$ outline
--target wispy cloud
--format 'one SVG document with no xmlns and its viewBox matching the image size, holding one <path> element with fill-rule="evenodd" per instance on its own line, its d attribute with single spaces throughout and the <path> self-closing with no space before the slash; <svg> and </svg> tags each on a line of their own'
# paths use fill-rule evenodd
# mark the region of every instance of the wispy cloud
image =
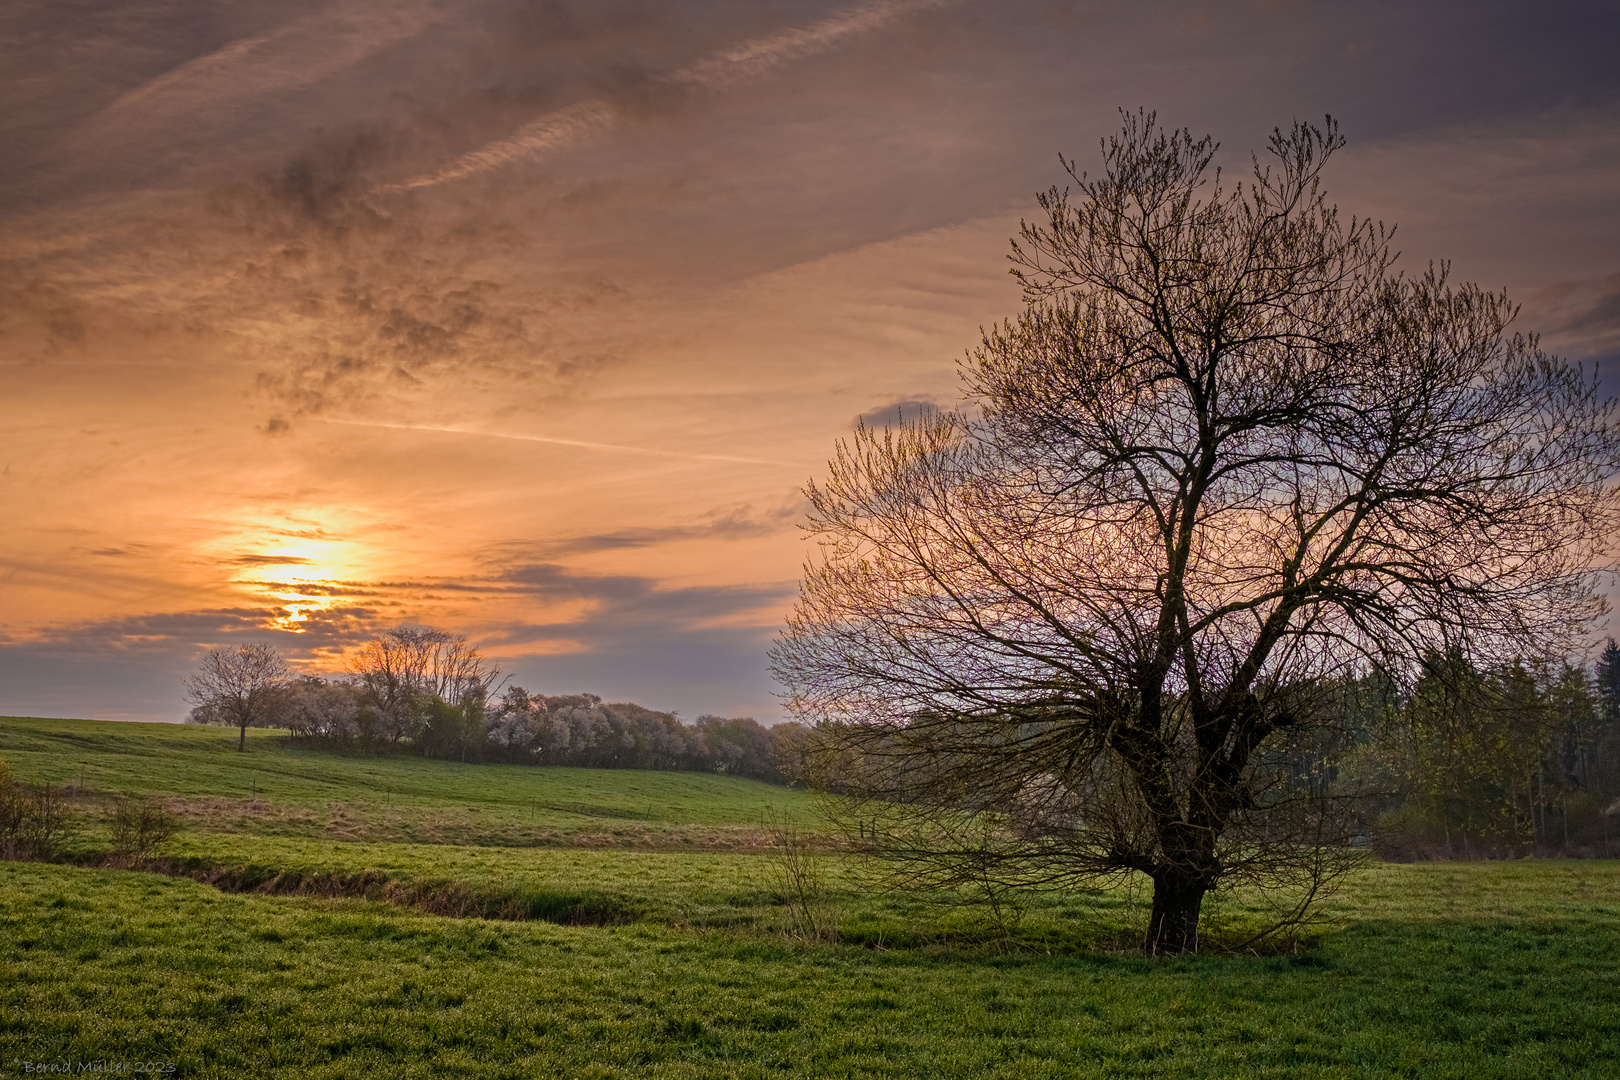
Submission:
<svg viewBox="0 0 1620 1080">
<path fill-rule="evenodd" d="M 1554 284 L 1532 292 L 1525 298 L 1526 316 L 1521 320 L 1528 326 L 1540 328 L 1547 342 L 1561 352 L 1566 352 L 1583 359 L 1611 359 L 1620 354 L 1620 272 L 1595 278 Z M 1611 385 L 1620 386 L 1610 373 Z"/>
<path fill-rule="evenodd" d="M 670 543 L 751 539 L 780 533 L 803 517 L 808 504 L 800 498 L 793 498 L 773 508 L 757 511 L 748 504 L 717 509 L 695 523 L 652 527 L 632 527 L 541 542 L 509 546 L 508 552 L 530 553 L 543 560 L 575 555 L 648 548 Z"/>
<path fill-rule="evenodd" d="M 228 116 L 265 98 L 305 88 L 423 30 L 446 15 L 445 5 L 431 0 L 383 4 L 359 0 L 299 19 L 271 33 L 238 40 L 180 65 L 121 95 L 80 127 L 67 142 L 68 149 L 81 149 L 110 139 L 123 144 L 142 131 Z"/>
<path fill-rule="evenodd" d="M 703 631 L 745 629 L 763 640 L 774 630 L 780 607 L 796 592 L 797 582 L 772 582 L 741 585 L 669 587 L 651 577 L 632 574 L 595 574 L 579 572 L 559 564 L 541 563 L 514 567 L 501 574 L 500 584 L 541 603 L 546 609 L 570 612 L 568 618 L 554 621 L 513 621 L 485 636 L 485 642 L 509 650 L 522 645 L 566 638 L 585 652 L 610 652 L 632 640 L 654 640 Z"/>
<path fill-rule="evenodd" d="M 688 460 L 784 467 L 797 467 L 795 463 L 771 459 L 730 455 L 695 453 L 546 436 L 482 431 L 443 426 L 392 424 L 381 422 L 318 418 L 315 422 L 395 430 L 443 433 L 475 438 L 489 438 L 540 443 L 611 452 Z"/>
<path fill-rule="evenodd" d="M 903 17 L 921 11 L 949 6 L 961 0 L 878 0 L 805 27 L 796 28 L 754 40 L 706 58 L 663 79 L 669 85 L 713 92 L 726 90 L 761 79 L 783 65 L 827 51 L 847 40 L 880 31 Z M 530 158 L 601 136 L 624 121 L 623 108 L 606 99 L 592 99 L 545 114 L 508 136 L 465 154 L 444 168 L 374 189 L 378 193 L 400 192 L 440 185 L 497 169 L 520 159 Z"/>
</svg>

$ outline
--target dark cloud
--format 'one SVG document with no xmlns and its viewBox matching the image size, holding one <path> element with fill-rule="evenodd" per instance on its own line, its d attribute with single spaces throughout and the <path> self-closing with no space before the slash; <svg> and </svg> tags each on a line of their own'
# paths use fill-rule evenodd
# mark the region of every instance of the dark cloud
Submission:
<svg viewBox="0 0 1620 1080">
<path fill-rule="evenodd" d="M 28 639 L 0 636 L 0 715 L 34 715 L 158 721 L 182 721 L 189 708 L 183 697 L 185 677 L 194 670 L 198 658 L 208 647 L 255 640 L 271 642 L 295 660 L 320 660 L 344 645 L 366 638 L 378 621 L 374 611 L 359 608 L 322 612 L 310 619 L 303 634 L 277 630 L 267 624 L 285 610 L 265 607 L 235 607 L 139 616 L 54 627 Z"/>
<path fill-rule="evenodd" d="M 374 586 L 317 582 L 257 582 L 254 587 L 266 593 L 273 594 L 291 593 L 306 597 L 377 597 L 386 595 L 385 591 Z"/>
<path fill-rule="evenodd" d="M 941 411 L 939 405 L 930 399 L 920 398 L 911 398 L 891 402 L 866 411 L 853 420 L 850 427 L 880 428 L 887 426 L 898 426 L 907 421 L 914 421 Z"/>
<path fill-rule="evenodd" d="M 234 565 L 249 566 L 282 565 L 309 565 L 311 560 L 301 557 L 248 554 L 237 557 L 229 561 Z"/>
<path fill-rule="evenodd" d="M 204 609 L 133 616 L 53 626 L 27 638 L 0 634 L 0 650 L 18 650 L 70 655 L 79 652 L 114 652 L 126 654 L 152 654 L 185 652 L 250 636 L 274 640 L 300 655 L 351 639 L 355 628 L 374 613 L 373 609 L 356 607 L 320 612 L 314 626 L 323 632 L 315 636 L 272 628 L 269 622 L 286 613 L 284 607 L 267 605 Z"/>
<path fill-rule="evenodd" d="M 924 11 L 776 69 L 738 94 L 722 80 L 701 94 L 677 78 L 740 46 L 851 11 L 852 3 L 715 0 L 674 9 L 641 1 L 531 4 L 507 0 L 292 3 L 265 9 L 197 0 L 146 0 L 108 11 L 97 5 L 14 4 L 0 26 L 14 32 L 14 74 L 0 90 L 0 115 L 17 116 L 0 159 L 0 213 L 94 197 L 141 199 L 121 216 L 145 225 L 17 270 L 13 306 L 40 321 L 40 355 L 80 346 L 98 325 L 115 340 L 144 318 L 245 341 L 268 320 L 283 332 L 257 361 L 277 432 L 287 416 L 433 392 L 443 381 L 566 385 L 612 367 L 629 349 L 628 313 L 649 290 L 713 284 L 864 244 L 1002 211 L 1051 181 L 1058 150 L 1084 154 L 1116 105 L 1142 103 L 1247 148 L 1271 125 L 1332 110 L 1356 140 L 1620 93 L 1608 48 L 1616 19 L 1602 4 L 1448 6 L 1236 4 L 1214 20 L 1204 4 L 964 3 Z M 378 185 L 442 167 L 562 108 L 606 101 L 620 120 L 609 135 L 422 192 L 380 197 Z M 86 263 L 111 276 L 147 274 L 156 236 L 157 255 L 192 271 L 164 296 L 107 304 L 73 280 Z"/>
<path fill-rule="evenodd" d="M 532 689 L 572 689 L 677 708 L 692 715 L 744 709 L 767 716 L 759 706 L 770 699 L 762 653 L 774 633 L 774 618 L 759 619 L 754 613 L 778 607 L 795 591 L 795 583 L 667 588 L 650 576 L 583 573 L 555 563 L 518 565 L 484 579 L 456 582 L 263 583 L 261 589 L 352 601 L 321 610 L 303 610 L 295 629 L 275 623 L 292 613 L 282 603 L 136 616 L 53 627 L 32 638 L 0 637 L 0 715 L 88 715 L 140 719 L 178 719 L 184 717 L 183 680 L 207 647 L 250 640 L 270 641 L 295 661 L 330 669 L 343 650 L 399 623 L 420 622 L 415 610 L 437 594 L 532 599 L 538 607 L 565 605 L 584 614 L 557 621 L 522 621 L 484 626 L 472 635 L 476 643 L 512 657 L 513 674 Z"/>
<path fill-rule="evenodd" d="M 1018 0 L 993 4 L 966 2 L 921 13 L 780 70 L 736 103 L 694 96 L 669 77 L 746 42 L 818 22 L 859 5 L 831 0 L 708 0 L 673 8 L 640 0 L 536 4 L 511 0 L 379 4 L 347 0 L 250 5 L 204 0 L 48 4 L 23 0 L 0 15 L 9 78 L 0 90 L 1 133 L 9 145 L 0 185 L 26 186 L 61 144 L 116 155 L 92 171 L 102 184 L 146 184 L 201 170 L 216 176 L 241 167 L 283 169 L 299 199 L 352 190 L 349 171 L 332 187 L 330 155 L 302 166 L 313 143 L 359 140 L 337 156 L 363 172 L 431 168 L 577 101 L 602 99 L 638 119 L 637 142 L 667 127 L 688 138 L 714 114 L 775 109 L 787 125 L 804 124 L 803 85 L 840 107 L 859 101 L 884 119 L 901 105 L 940 142 L 952 131 L 1015 170 L 1046 168 L 1073 128 L 1077 107 L 1147 103 L 1207 125 L 1216 111 L 1269 124 L 1333 108 L 1371 138 L 1498 113 L 1612 98 L 1620 82 L 1611 59 L 1616 14 L 1604 3 L 1412 5 L 1391 0 L 1353 5 L 1236 3 L 1216 17 L 1197 0 L 1148 5 Z M 869 157 L 846 185 L 906 166 Z M 693 147 L 711 159 L 748 142 L 748 132 L 731 129 L 727 144 Z M 103 113 L 99 146 L 74 144 L 71 135 Z M 933 200 L 982 168 L 907 194 Z M 1006 148 L 1040 130 L 1047 136 L 1009 160 Z M 59 198 L 74 190 L 57 183 L 43 197 Z"/>
<path fill-rule="evenodd" d="M 1533 290 L 1526 296 L 1517 328 L 1540 333 L 1544 347 L 1572 358 L 1597 364 L 1609 393 L 1620 393 L 1620 371 L 1615 370 L 1614 358 L 1620 354 L 1620 272 L 1586 280 L 1561 283 Z"/>
<path fill-rule="evenodd" d="M 611 651 L 632 640 L 655 641 L 675 635 L 703 631 L 705 625 L 780 604 L 796 591 L 796 582 L 741 586 L 661 587 L 657 579 L 635 575 L 599 575 L 579 572 L 558 564 L 537 564 L 512 568 L 501 576 L 502 583 L 545 604 L 582 600 L 588 604 L 588 614 L 578 619 L 545 623 L 516 623 L 501 629 L 491 641 L 497 645 L 564 640 L 583 643 L 589 649 Z"/>
<path fill-rule="evenodd" d="M 773 534 L 803 517 L 806 507 L 802 501 L 796 500 L 775 508 L 756 512 L 750 504 L 713 511 L 699 522 L 683 525 L 629 528 L 605 533 L 581 535 L 522 547 L 542 558 L 552 558 L 596 552 L 644 548 L 673 542 L 745 539 Z"/>
<path fill-rule="evenodd" d="M 1556 331 L 1601 340 L 1608 346 L 1620 339 L 1620 272 L 1599 280 L 1589 283 L 1576 301 L 1576 306 L 1566 321 L 1552 329 Z"/>
<path fill-rule="evenodd" d="M 609 645 L 623 633 L 648 634 L 685 629 L 778 604 L 795 590 L 794 583 L 666 588 L 651 576 L 584 573 L 555 562 L 515 565 L 484 577 L 463 580 L 256 582 L 250 587 L 269 594 L 293 593 L 312 598 L 362 598 L 377 602 L 304 610 L 296 630 L 271 625 L 289 614 L 288 602 L 134 616 L 54 626 L 27 638 L 0 634 L 0 648 L 84 649 L 93 647 L 135 652 L 213 644 L 247 635 L 268 635 L 299 655 L 313 655 L 361 639 L 402 620 L 411 604 L 451 596 L 531 599 L 540 606 L 585 603 L 589 614 L 582 621 L 518 622 L 488 630 L 483 640 L 491 646 L 560 637 Z M 232 561 L 244 565 L 305 564 L 300 558 L 247 556 Z"/>
<path fill-rule="evenodd" d="M 675 711 L 688 718 L 708 714 L 753 716 L 765 723 L 787 718 L 762 658 L 775 630 L 745 627 L 690 630 L 674 635 L 627 638 L 609 649 L 573 652 L 507 655 L 501 662 L 515 683 L 535 692 L 550 694 L 590 692 L 610 700 L 631 701 L 655 708 Z"/>
<path fill-rule="evenodd" d="M 0 646 L 0 715 L 37 716 L 179 722 L 186 716 L 188 707 L 183 698 L 183 679 L 194 669 L 194 658 L 176 652 L 136 655 L 89 648 L 76 650 L 38 646 Z"/>
<path fill-rule="evenodd" d="M 590 691 L 615 700 L 628 700 L 686 713 L 752 714 L 765 721 L 781 718 L 763 655 L 775 633 L 775 619 L 750 617 L 750 613 L 781 606 L 796 590 L 796 583 L 770 583 L 750 586 L 665 588 L 647 576 L 579 574 L 556 564 L 515 567 L 504 578 L 545 601 L 581 600 L 589 603 L 588 613 L 578 620 L 554 623 L 525 623 L 507 627 L 495 641 L 506 655 L 518 654 L 507 663 L 515 680 L 531 690 L 549 693 Z M 523 645 L 543 646 L 549 642 L 570 644 L 568 651 L 538 648 L 525 656 Z"/>
</svg>

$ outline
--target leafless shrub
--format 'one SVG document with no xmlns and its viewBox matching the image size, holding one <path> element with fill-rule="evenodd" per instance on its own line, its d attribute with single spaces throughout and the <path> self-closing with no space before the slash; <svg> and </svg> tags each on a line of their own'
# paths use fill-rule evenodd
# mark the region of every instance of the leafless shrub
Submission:
<svg viewBox="0 0 1620 1080">
<path fill-rule="evenodd" d="M 827 887 L 822 861 L 825 857 L 812 849 L 807 836 L 796 822 L 786 815 L 773 815 L 767 819 L 767 827 L 774 840 L 771 856 L 777 890 L 784 902 L 784 934 L 791 939 L 811 943 L 835 943 L 838 939 L 841 908 Z"/>
<path fill-rule="evenodd" d="M 180 819 L 164 802 L 151 798 L 119 800 L 110 823 L 115 851 L 142 859 L 150 852 L 175 836 L 180 830 Z"/>
<path fill-rule="evenodd" d="M 50 859 L 57 853 L 62 842 L 72 834 L 76 823 L 68 810 L 66 800 L 60 788 L 48 783 L 32 784 L 21 791 L 9 777 L 9 768 L 0 773 L 0 854 L 7 858 Z"/>
</svg>

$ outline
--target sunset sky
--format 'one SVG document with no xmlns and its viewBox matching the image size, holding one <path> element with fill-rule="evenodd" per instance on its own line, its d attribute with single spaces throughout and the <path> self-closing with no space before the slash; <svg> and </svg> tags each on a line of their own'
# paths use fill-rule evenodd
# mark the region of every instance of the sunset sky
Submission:
<svg viewBox="0 0 1620 1080">
<path fill-rule="evenodd" d="M 858 418 L 959 400 L 954 362 L 983 326 L 1018 310 L 1006 247 L 1037 191 L 1060 181 L 1059 152 L 1091 168 L 1123 105 L 1221 140 L 1221 161 L 1240 171 L 1274 126 L 1333 113 L 1350 141 L 1326 177 L 1343 211 L 1396 223 L 1405 268 L 1448 257 L 1456 276 L 1511 291 L 1548 347 L 1576 359 L 1620 362 L 1620 17 L 1612 3 L 1088 3 L 1057 0 L 684 0 L 276 0 L 7 0 L 0 21 L 0 714 L 179 720 L 182 680 L 210 645 L 269 639 L 306 671 L 341 671 L 345 648 L 402 621 L 463 631 L 533 693 L 591 692 L 656 708 L 780 719 L 763 654 L 792 601 L 806 548 L 801 491 Z"/>
</svg>

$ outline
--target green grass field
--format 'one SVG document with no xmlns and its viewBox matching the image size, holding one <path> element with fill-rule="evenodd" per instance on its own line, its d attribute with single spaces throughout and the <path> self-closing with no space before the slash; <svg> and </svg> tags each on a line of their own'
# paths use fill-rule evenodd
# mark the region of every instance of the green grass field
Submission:
<svg viewBox="0 0 1620 1080">
<path fill-rule="evenodd" d="M 188 820 L 207 831 L 367 840 L 514 846 L 590 842 L 680 846 L 705 841 L 721 847 L 747 843 L 769 811 L 806 816 L 813 804 L 807 795 L 757 781 L 700 774 L 454 763 L 403 756 L 343 755 L 290 745 L 283 733 L 250 730 L 246 751 L 238 753 L 236 730 L 178 725 L 0 718 L 0 753 L 19 777 L 85 790 L 104 801 L 115 796 L 157 794 L 169 797 Z"/>
<path fill-rule="evenodd" d="M 116 793 L 166 795 L 183 808 L 188 830 L 163 851 L 165 869 L 216 873 L 231 888 L 311 886 L 307 896 L 222 891 L 186 877 L 82 865 L 0 862 L 0 1075 L 24 1075 L 29 1064 L 172 1062 L 178 1076 L 1197 1077 L 1606 1077 L 1620 1075 L 1620 864 L 1561 862 L 1371 866 L 1330 904 L 1330 919 L 1298 953 L 1147 961 L 1123 948 L 1142 917 L 1141 897 L 1125 892 L 1032 897 L 1011 927 L 983 907 L 873 892 L 856 867 L 825 855 L 826 900 L 842 931 L 839 944 L 809 943 L 788 934 L 776 861 L 761 842 L 766 812 L 810 815 L 805 795 L 716 776 L 482 766 L 314 753 L 259 733 L 240 756 L 227 732 L 152 725 L 0 719 L 0 753 L 21 779 L 73 785 L 82 828 L 70 850 L 87 864 L 106 844 L 103 816 Z M 458 897 L 528 904 L 529 919 L 454 918 L 423 912 Z M 339 880 L 387 883 L 359 896 L 320 895 L 320 885 Z M 610 925 L 558 925 L 556 916 L 581 909 Z M 1243 920 L 1243 903 L 1227 900 L 1215 917 Z"/>
</svg>

